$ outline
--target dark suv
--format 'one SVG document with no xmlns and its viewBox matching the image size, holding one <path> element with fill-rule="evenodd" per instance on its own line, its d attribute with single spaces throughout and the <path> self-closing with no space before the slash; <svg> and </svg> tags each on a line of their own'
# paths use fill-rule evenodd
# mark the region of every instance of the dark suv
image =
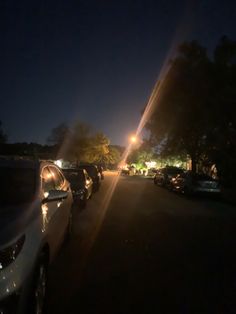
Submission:
<svg viewBox="0 0 236 314">
<path fill-rule="evenodd" d="M 101 183 L 101 175 L 99 171 L 97 166 L 92 164 L 81 164 L 80 166 L 79 164 L 79 169 L 85 169 L 87 172 L 90 178 L 92 179 L 93 183 L 93 191 L 98 191 Z"/>
<path fill-rule="evenodd" d="M 74 202 L 76 204 L 78 203 L 82 208 L 86 207 L 87 200 L 92 196 L 93 185 L 93 181 L 92 180 L 85 169 L 63 169 L 63 173 L 67 179 L 70 183 L 71 188 L 73 196 Z"/>
</svg>

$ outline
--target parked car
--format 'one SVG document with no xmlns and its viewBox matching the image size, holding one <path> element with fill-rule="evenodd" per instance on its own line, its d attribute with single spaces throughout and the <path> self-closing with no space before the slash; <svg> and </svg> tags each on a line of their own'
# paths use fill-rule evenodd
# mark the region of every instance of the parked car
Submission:
<svg viewBox="0 0 236 314">
<path fill-rule="evenodd" d="M 219 182 L 216 180 L 207 175 L 203 174 L 196 174 L 191 171 L 188 171 L 188 172 L 180 174 L 173 178 L 171 182 L 171 186 L 172 190 L 180 192 L 187 194 L 205 193 L 209 193 L 220 194 L 221 191 Z"/>
<path fill-rule="evenodd" d="M 130 170 L 128 169 L 122 169 L 121 171 L 121 175 L 130 175 Z"/>
<path fill-rule="evenodd" d="M 81 164 L 79 167 L 79 169 L 85 169 L 90 177 L 92 178 L 93 184 L 93 191 L 98 191 L 101 183 L 101 175 L 99 171 L 97 166 L 92 164 Z"/>
<path fill-rule="evenodd" d="M 161 186 L 169 187 L 170 185 L 171 180 L 179 174 L 183 173 L 185 171 L 182 169 L 177 167 L 167 166 L 167 167 L 157 170 L 155 175 L 154 178 L 154 183 Z"/>
<path fill-rule="evenodd" d="M 41 162 L 21 160 L 0 160 L 0 167 L 1 186 L 0 193 L 0 213 L 1 217 L 0 222 L 0 313 L 11 313 L 18 314 L 27 313 L 34 314 L 43 312 L 46 289 L 48 266 L 55 256 L 66 236 L 71 233 L 72 215 L 72 203 L 73 201 L 69 183 L 58 168 L 50 162 Z"/>
<path fill-rule="evenodd" d="M 84 169 L 63 169 L 63 172 L 68 181 L 70 182 L 71 188 L 73 195 L 74 203 L 80 202 L 79 203 L 83 208 L 86 207 L 87 200 L 92 197 L 93 183 L 92 179 L 89 176 L 86 170 Z"/>
<path fill-rule="evenodd" d="M 154 178 L 157 172 L 157 169 L 153 168 L 149 169 L 148 170 L 147 176 L 148 175 L 150 177 Z"/>
</svg>

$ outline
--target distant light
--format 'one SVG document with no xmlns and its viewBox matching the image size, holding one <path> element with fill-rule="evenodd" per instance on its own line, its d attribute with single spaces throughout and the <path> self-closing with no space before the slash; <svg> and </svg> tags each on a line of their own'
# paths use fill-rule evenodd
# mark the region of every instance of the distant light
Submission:
<svg viewBox="0 0 236 314">
<path fill-rule="evenodd" d="M 137 141 L 137 137 L 135 136 L 131 136 L 130 140 L 132 143 L 136 143 Z"/>
<path fill-rule="evenodd" d="M 145 162 L 146 165 L 148 169 L 155 168 L 156 168 L 157 164 L 157 162 L 155 161 L 148 161 L 150 162 Z"/>
<path fill-rule="evenodd" d="M 60 168 L 62 168 L 62 160 L 61 159 L 59 160 L 54 161 L 55 164 Z"/>
<path fill-rule="evenodd" d="M 48 192 L 44 192 L 44 198 L 48 198 L 49 194 Z"/>
</svg>

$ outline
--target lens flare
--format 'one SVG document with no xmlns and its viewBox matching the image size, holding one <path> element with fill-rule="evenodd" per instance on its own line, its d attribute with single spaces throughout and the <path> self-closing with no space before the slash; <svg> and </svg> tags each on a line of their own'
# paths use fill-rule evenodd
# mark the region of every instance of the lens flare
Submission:
<svg viewBox="0 0 236 314">
<path fill-rule="evenodd" d="M 143 114 L 141 118 L 136 131 L 133 140 L 131 139 L 129 143 L 122 156 L 120 164 L 125 165 L 128 157 L 133 147 L 133 145 L 136 141 L 134 138 L 140 138 L 140 135 L 147 122 L 150 118 L 155 109 L 158 104 L 159 99 L 164 85 L 165 78 L 170 68 L 170 61 L 176 53 L 176 48 L 180 42 L 182 42 L 187 36 L 190 31 L 191 27 L 190 27 L 193 22 L 194 8 L 197 2 L 198 1 L 190 0 L 187 7 L 184 13 L 183 21 L 177 29 L 176 33 L 173 40 L 170 48 L 158 77 L 147 103 Z M 83 256 L 83 260 L 81 264 L 80 270 L 81 274 L 86 263 L 86 260 L 90 250 L 94 243 L 104 220 L 109 205 L 115 190 L 120 178 L 120 172 L 117 173 L 119 174 L 112 179 L 112 183 L 108 189 L 101 205 L 101 213 L 97 219 L 96 226 L 93 231 L 90 237 L 86 239 L 83 246 L 86 247 L 85 252 Z M 60 148 L 57 159 L 63 158 L 70 146 L 72 142 L 72 138 L 68 135 L 63 144 Z"/>
</svg>

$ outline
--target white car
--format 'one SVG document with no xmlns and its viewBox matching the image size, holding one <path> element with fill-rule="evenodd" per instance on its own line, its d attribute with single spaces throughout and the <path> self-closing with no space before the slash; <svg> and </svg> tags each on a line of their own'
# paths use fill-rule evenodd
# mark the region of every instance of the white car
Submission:
<svg viewBox="0 0 236 314">
<path fill-rule="evenodd" d="M 0 190 L 0 308 L 0 314 L 21 313 L 39 314 L 43 313 L 47 279 L 47 270 L 50 263 L 66 237 L 71 231 L 72 219 L 72 206 L 73 200 L 70 185 L 61 172 L 58 167 L 49 162 L 18 160 L 0 160 L 0 175 L 2 184 Z"/>
</svg>

